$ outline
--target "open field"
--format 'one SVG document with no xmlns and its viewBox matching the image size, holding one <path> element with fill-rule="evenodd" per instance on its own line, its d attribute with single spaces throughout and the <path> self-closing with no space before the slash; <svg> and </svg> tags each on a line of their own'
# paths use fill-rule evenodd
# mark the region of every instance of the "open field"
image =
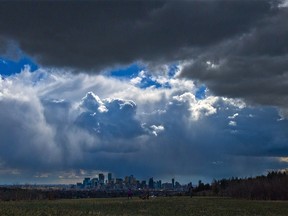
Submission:
<svg viewBox="0 0 288 216">
<path fill-rule="evenodd" d="M 98 199 L 59 200 L 49 201 L 20 201 L 0 202 L 0 215 L 14 216 L 32 216 L 65 215 L 69 216 L 92 215 L 101 215 L 110 216 L 114 215 L 131 216 L 158 215 L 171 216 L 179 215 L 183 216 L 187 215 L 198 216 L 267 216 L 288 216 L 288 202 L 284 201 L 257 201 L 239 200 L 224 198 L 200 197 L 167 197 L 155 198 L 147 200 L 142 200 L 136 197 L 131 200 L 124 198 Z"/>
</svg>

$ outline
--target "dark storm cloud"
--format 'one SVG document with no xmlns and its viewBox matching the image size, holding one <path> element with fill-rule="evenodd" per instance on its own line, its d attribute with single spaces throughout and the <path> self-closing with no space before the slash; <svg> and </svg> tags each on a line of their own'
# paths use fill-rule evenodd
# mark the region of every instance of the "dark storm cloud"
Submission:
<svg viewBox="0 0 288 216">
<path fill-rule="evenodd" d="M 191 57 L 190 53 L 191 49 L 209 46 L 247 31 L 253 27 L 257 22 L 271 13 L 271 6 L 270 1 L 228 1 L 217 0 L 213 1 L 83 1 L 53 1 L 1 2 L 0 11 L 0 36 L 12 39 L 19 45 L 22 50 L 32 56 L 37 58 L 40 63 L 48 65 L 84 69 L 101 68 L 114 65 L 131 63 L 136 60 L 153 61 L 167 61 L 180 60 Z"/>
<path fill-rule="evenodd" d="M 282 8 L 272 17 L 267 17 L 247 33 L 221 43 L 202 53 L 197 57 L 191 65 L 185 68 L 182 75 L 188 77 L 202 81 L 216 94 L 234 98 L 242 98 L 253 104 L 269 105 L 276 106 L 282 110 L 280 114 L 287 117 L 288 98 L 286 89 L 288 88 L 287 77 L 288 79 L 288 43 L 286 38 L 288 37 L 288 29 L 286 23 L 288 16 L 288 12 L 287 8 Z"/>
<path fill-rule="evenodd" d="M 288 76 L 287 72 L 288 65 L 286 56 L 273 57 L 261 56 L 257 57 L 235 56 L 223 60 L 218 67 L 214 69 L 209 66 L 205 61 L 201 60 L 197 62 L 190 68 L 186 68 L 188 77 L 189 75 L 204 82 L 214 93 L 225 96 L 235 98 L 233 97 L 243 98 L 252 103 L 259 103 L 263 105 L 268 105 L 283 106 L 287 105 L 287 92 L 288 84 L 286 80 Z"/>
</svg>

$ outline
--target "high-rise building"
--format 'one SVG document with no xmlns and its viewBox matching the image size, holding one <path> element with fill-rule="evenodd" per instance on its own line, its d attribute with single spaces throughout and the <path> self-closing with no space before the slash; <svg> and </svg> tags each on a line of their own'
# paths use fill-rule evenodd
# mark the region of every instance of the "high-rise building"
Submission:
<svg viewBox="0 0 288 216">
<path fill-rule="evenodd" d="M 149 181 L 148 185 L 150 189 L 154 189 L 154 181 L 152 176 L 149 180 Z"/>
<path fill-rule="evenodd" d="M 147 186 L 146 181 L 144 179 L 141 183 L 141 188 L 146 188 Z"/>
<path fill-rule="evenodd" d="M 83 186 L 86 188 L 91 186 L 91 182 L 90 178 L 86 177 L 88 178 L 84 178 L 83 182 Z"/>
<path fill-rule="evenodd" d="M 112 173 L 108 173 L 108 183 L 111 183 L 112 179 Z"/>
<path fill-rule="evenodd" d="M 91 181 L 91 186 L 93 187 L 97 187 L 98 183 L 98 178 L 93 178 Z"/>
<path fill-rule="evenodd" d="M 135 179 L 133 175 L 129 175 L 131 176 L 126 176 L 125 179 L 125 184 L 131 186 L 132 185 L 136 185 L 137 179 L 136 181 L 136 177 Z"/>
<path fill-rule="evenodd" d="M 175 188 L 180 188 L 181 186 L 181 185 L 177 180 L 175 183 Z"/>
<path fill-rule="evenodd" d="M 157 188 L 157 189 L 161 189 L 162 187 L 162 181 L 160 179 L 159 182 L 158 180 L 156 184 Z"/>
<path fill-rule="evenodd" d="M 174 189 L 175 185 L 175 180 L 176 179 L 172 178 L 172 186 Z"/>
<path fill-rule="evenodd" d="M 118 184 L 123 184 L 123 179 L 119 178 L 116 178 L 115 183 Z"/>
<path fill-rule="evenodd" d="M 100 184 L 104 184 L 105 177 L 104 174 L 101 173 L 97 176 L 99 176 L 99 182 Z"/>
</svg>

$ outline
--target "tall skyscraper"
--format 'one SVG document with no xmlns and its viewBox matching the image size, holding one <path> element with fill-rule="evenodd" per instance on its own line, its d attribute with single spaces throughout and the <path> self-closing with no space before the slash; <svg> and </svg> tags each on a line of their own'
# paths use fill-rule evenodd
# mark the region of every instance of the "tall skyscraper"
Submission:
<svg viewBox="0 0 288 216">
<path fill-rule="evenodd" d="M 83 185 L 85 188 L 91 186 L 91 182 L 90 178 L 86 177 L 88 178 L 84 178 L 83 183 Z"/>
<path fill-rule="evenodd" d="M 100 173 L 99 176 L 99 182 L 100 184 L 104 184 L 105 177 L 104 174 Z"/>
<path fill-rule="evenodd" d="M 150 189 L 154 189 L 154 181 L 152 176 L 149 180 L 149 183 L 148 184 Z"/>
<path fill-rule="evenodd" d="M 172 178 L 172 186 L 174 189 L 175 185 L 175 180 L 176 179 Z"/>
<path fill-rule="evenodd" d="M 112 179 L 112 173 L 108 173 L 108 183 L 111 183 Z"/>
</svg>

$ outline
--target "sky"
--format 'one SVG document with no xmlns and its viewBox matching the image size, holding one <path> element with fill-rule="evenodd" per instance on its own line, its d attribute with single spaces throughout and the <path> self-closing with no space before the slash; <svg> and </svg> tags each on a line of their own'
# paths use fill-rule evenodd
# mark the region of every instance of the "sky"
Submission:
<svg viewBox="0 0 288 216">
<path fill-rule="evenodd" d="M 82 1 L 0 1 L 0 87 L 0 184 L 47 183 L 76 183 L 87 177 L 94 177 L 99 173 L 112 173 L 115 178 L 133 175 L 139 179 L 155 178 L 170 181 L 174 178 L 181 183 L 204 181 L 209 183 L 214 179 L 263 175 L 272 170 L 285 170 L 288 166 L 288 27 L 288 1 L 280 0 L 216 0 L 144 1 L 140 0 L 120 1 L 115 0 Z"/>
</svg>

